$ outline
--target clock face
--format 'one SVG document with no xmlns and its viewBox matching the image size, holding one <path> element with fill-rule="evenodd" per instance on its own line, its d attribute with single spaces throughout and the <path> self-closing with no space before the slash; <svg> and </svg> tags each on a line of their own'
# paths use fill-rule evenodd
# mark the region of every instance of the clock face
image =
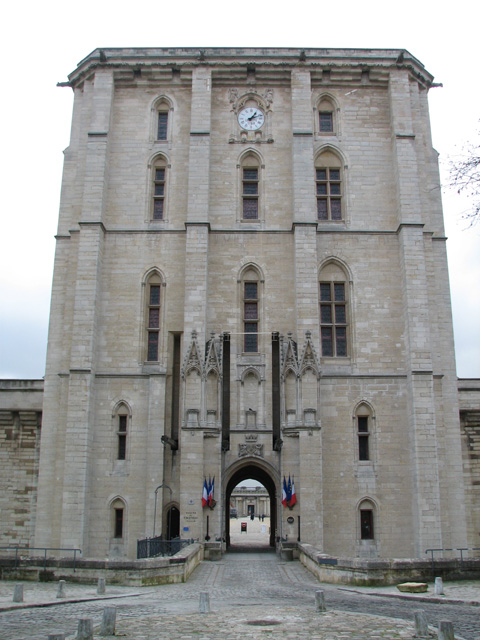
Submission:
<svg viewBox="0 0 480 640">
<path fill-rule="evenodd" d="M 258 108 L 252 107 L 246 107 L 239 112 L 238 117 L 238 121 L 241 127 L 246 130 L 258 130 L 264 124 L 265 118 L 263 111 Z"/>
</svg>

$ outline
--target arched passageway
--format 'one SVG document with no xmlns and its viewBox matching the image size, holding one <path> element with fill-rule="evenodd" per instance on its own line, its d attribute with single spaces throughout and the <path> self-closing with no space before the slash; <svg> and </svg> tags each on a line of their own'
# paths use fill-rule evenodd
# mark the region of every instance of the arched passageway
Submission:
<svg viewBox="0 0 480 640">
<path fill-rule="evenodd" d="M 270 527 L 269 546 L 275 549 L 275 538 L 277 514 L 276 485 L 270 474 L 262 468 L 254 464 L 247 464 L 236 471 L 230 478 L 226 486 L 225 501 L 226 545 L 228 550 L 231 546 L 230 533 L 230 501 L 232 492 L 237 485 L 241 482 L 248 479 L 252 479 L 257 481 L 263 485 L 269 494 L 270 506 Z"/>
<path fill-rule="evenodd" d="M 166 539 L 169 540 L 180 537 L 180 512 L 176 506 L 171 506 L 167 512 L 166 520 L 167 528 Z"/>
</svg>

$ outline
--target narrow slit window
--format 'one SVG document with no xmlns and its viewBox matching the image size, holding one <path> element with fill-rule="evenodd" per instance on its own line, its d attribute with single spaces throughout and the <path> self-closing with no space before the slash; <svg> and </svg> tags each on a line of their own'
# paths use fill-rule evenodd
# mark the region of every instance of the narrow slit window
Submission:
<svg viewBox="0 0 480 640">
<path fill-rule="evenodd" d="M 168 112 L 159 112 L 158 117 L 158 121 L 157 140 L 167 140 L 168 126 Z"/>
<path fill-rule="evenodd" d="M 369 421 L 368 416 L 358 416 L 357 419 L 358 434 L 359 454 L 359 460 L 363 461 L 367 461 L 370 459 L 369 450 Z"/>
<path fill-rule="evenodd" d="M 153 202 L 153 220 L 164 220 L 165 203 L 166 181 L 166 169 L 163 167 L 155 167 L 154 172 Z"/>
<path fill-rule="evenodd" d="M 124 508 L 114 508 L 114 537 L 118 539 L 119 538 L 123 538 L 124 518 Z"/>
<path fill-rule="evenodd" d="M 159 349 L 160 323 L 160 284 L 150 284 L 149 289 L 149 293 L 147 313 L 147 361 L 158 361 Z"/>
<path fill-rule="evenodd" d="M 258 308 L 259 303 L 258 298 L 258 282 L 244 282 L 244 304 L 243 308 L 244 332 L 244 348 L 245 352 L 258 352 L 258 323 L 259 319 Z"/>
<path fill-rule="evenodd" d="M 118 418 L 118 460 L 126 460 L 127 431 L 127 415 L 119 415 Z"/>
<path fill-rule="evenodd" d="M 259 215 L 259 172 L 258 168 L 243 168 L 242 193 L 242 215 L 244 220 L 253 220 L 258 219 Z"/>
</svg>

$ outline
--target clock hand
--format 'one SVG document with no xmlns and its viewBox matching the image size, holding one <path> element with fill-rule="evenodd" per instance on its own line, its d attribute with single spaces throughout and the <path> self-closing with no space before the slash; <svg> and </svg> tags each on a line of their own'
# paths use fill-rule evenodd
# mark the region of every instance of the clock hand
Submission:
<svg viewBox="0 0 480 640">
<path fill-rule="evenodd" d="M 250 121 L 256 117 L 258 117 L 258 115 L 255 111 L 255 113 L 247 119 Z"/>
</svg>

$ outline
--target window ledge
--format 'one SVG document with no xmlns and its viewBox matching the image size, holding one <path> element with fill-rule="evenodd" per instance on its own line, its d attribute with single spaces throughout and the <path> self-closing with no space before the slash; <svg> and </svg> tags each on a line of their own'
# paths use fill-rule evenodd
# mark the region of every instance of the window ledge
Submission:
<svg viewBox="0 0 480 640">
<path fill-rule="evenodd" d="M 316 221 L 319 227 L 326 227 L 327 225 L 331 225 L 331 226 L 336 228 L 341 225 L 345 227 L 347 225 L 346 224 L 345 220 L 325 220 L 317 219 Z"/>
<path fill-rule="evenodd" d="M 165 375 L 166 373 L 166 368 L 159 363 L 161 362 L 155 362 L 144 362 L 142 366 L 142 373 L 148 374 L 152 374 Z"/>
<path fill-rule="evenodd" d="M 152 229 L 164 229 L 169 226 L 168 225 L 168 221 L 167 219 L 157 220 L 150 219 L 148 223 L 149 223 L 149 227 Z"/>
<path fill-rule="evenodd" d="M 110 475 L 115 476 L 125 477 L 129 475 L 130 471 L 129 469 L 130 465 L 128 460 L 115 460 L 113 470 Z"/>
<path fill-rule="evenodd" d="M 377 474 L 376 469 L 374 464 L 372 460 L 367 461 L 363 461 L 357 460 L 356 463 L 355 475 L 359 480 L 366 479 L 376 478 Z"/>
<path fill-rule="evenodd" d="M 241 218 L 237 221 L 242 225 L 249 225 L 253 228 L 256 228 L 263 227 L 264 223 L 263 220 L 259 219 L 243 219 Z"/>
</svg>

